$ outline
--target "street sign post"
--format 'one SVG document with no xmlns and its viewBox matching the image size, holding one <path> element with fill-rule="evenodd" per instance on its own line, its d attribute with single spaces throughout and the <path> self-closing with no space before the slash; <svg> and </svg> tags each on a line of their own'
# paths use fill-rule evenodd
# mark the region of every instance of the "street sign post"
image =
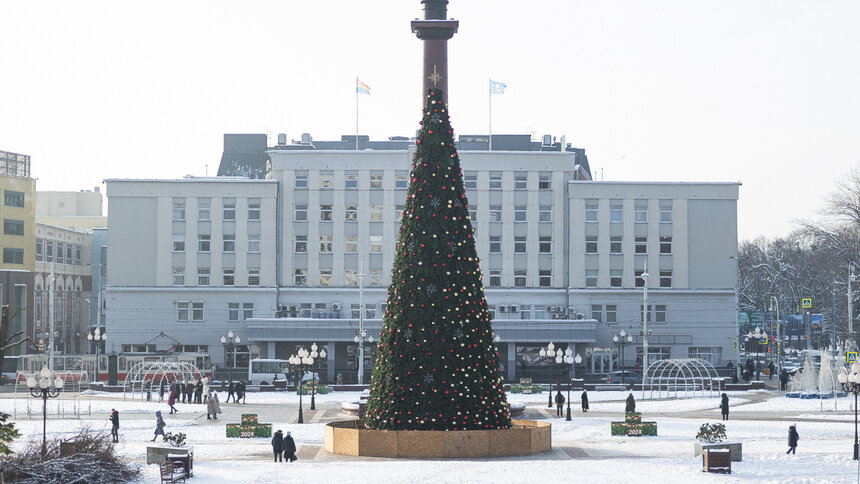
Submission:
<svg viewBox="0 0 860 484">
<path fill-rule="evenodd" d="M 812 299 L 810 298 L 802 298 L 802 307 L 805 308 L 811 308 L 812 306 Z"/>
<path fill-rule="evenodd" d="M 854 351 L 848 351 L 850 352 L 846 352 L 846 361 L 849 365 L 850 364 L 857 362 L 858 354 L 858 352 Z"/>
</svg>

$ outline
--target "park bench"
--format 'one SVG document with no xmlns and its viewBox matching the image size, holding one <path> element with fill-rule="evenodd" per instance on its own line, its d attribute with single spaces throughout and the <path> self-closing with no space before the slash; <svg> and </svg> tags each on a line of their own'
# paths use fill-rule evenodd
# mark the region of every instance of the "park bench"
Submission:
<svg viewBox="0 0 860 484">
<path fill-rule="evenodd" d="M 703 457 L 703 472 L 714 473 L 720 473 L 731 474 L 731 453 L 730 449 L 704 449 L 702 453 Z"/>
<path fill-rule="evenodd" d="M 164 484 L 168 483 L 173 484 L 179 482 L 186 482 L 185 473 L 181 470 L 177 470 L 172 463 L 168 461 L 160 464 L 160 471 L 161 483 Z"/>
</svg>

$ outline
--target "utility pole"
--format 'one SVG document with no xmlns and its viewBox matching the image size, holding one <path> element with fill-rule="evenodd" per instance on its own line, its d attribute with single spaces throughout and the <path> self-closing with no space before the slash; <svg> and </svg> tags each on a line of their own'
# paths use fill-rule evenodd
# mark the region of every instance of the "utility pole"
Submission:
<svg viewBox="0 0 860 484">
<path fill-rule="evenodd" d="M 831 319 L 832 331 L 832 341 L 831 352 L 832 354 L 831 363 L 836 361 L 836 280 L 834 277 L 833 281 L 832 304 L 832 315 Z"/>
<path fill-rule="evenodd" d="M 53 374 L 54 368 L 54 330 L 55 332 L 54 323 L 54 301 L 55 283 L 54 264 L 52 261 L 51 266 L 51 271 L 49 276 L 51 280 L 49 298 L 49 351 L 48 368 Z"/>
<path fill-rule="evenodd" d="M 852 260 L 849 264 L 848 290 L 847 294 L 848 302 L 848 335 L 846 349 L 853 349 L 856 345 L 853 327 L 853 307 L 852 286 L 852 282 L 854 278 L 853 270 L 855 265 Z"/>
<path fill-rule="evenodd" d="M 648 327 L 647 325 L 649 313 L 647 300 L 648 282 L 649 275 L 647 271 L 647 260 L 643 267 L 643 272 L 641 276 L 643 280 L 643 307 L 642 311 L 643 327 L 642 335 L 643 355 L 642 373 L 643 377 L 642 385 L 643 397 L 644 399 L 645 385 L 645 376 L 647 375 L 648 365 Z"/>
</svg>

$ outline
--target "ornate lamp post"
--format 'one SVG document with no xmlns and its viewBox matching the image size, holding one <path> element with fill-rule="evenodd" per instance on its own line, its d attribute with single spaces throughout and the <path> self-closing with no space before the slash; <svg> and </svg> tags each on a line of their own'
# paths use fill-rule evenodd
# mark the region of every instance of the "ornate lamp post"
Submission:
<svg viewBox="0 0 860 484">
<path fill-rule="evenodd" d="M 297 369 L 298 379 L 299 406 L 298 423 L 303 423 L 302 393 L 303 391 L 302 383 L 305 370 L 304 369 L 314 364 L 314 359 L 306 349 L 301 348 L 296 352 L 298 353 L 291 356 L 288 361 L 291 366 Z"/>
<path fill-rule="evenodd" d="M 563 359 L 565 363 L 572 365 L 581 361 L 581 357 L 577 354 L 574 358 L 572 351 L 570 347 L 565 350 Z M 568 421 L 572 420 L 571 417 L 571 408 L 570 393 L 572 382 L 569 382 L 568 388 L 566 420 Z M 575 376 L 575 367 L 573 367 L 574 374 Z"/>
<path fill-rule="evenodd" d="M 364 369 L 364 349 L 365 341 L 369 344 L 373 344 L 374 338 L 368 335 L 366 330 L 361 329 L 354 335 L 354 342 L 359 345 L 359 359 L 357 379 L 359 385 L 363 385 Z"/>
<path fill-rule="evenodd" d="M 760 379 L 759 349 L 759 342 L 761 338 L 766 338 L 768 337 L 765 331 L 761 330 L 761 327 L 756 327 L 754 332 L 750 331 L 746 336 L 752 340 L 755 339 L 756 351 L 756 359 L 755 364 L 756 376 L 756 380 Z"/>
<path fill-rule="evenodd" d="M 324 348 L 318 353 L 317 351 L 318 347 L 316 343 L 313 343 L 311 346 L 310 358 L 316 361 L 318 357 L 321 359 L 326 357 L 326 352 Z M 315 405 L 315 396 L 316 374 L 316 366 L 312 372 L 312 379 L 311 383 L 312 389 L 311 410 L 316 410 Z"/>
<path fill-rule="evenodd" d="M 632 335 L 627 335 L 623 329 L 620 333 L 613 336 L 613 345 L 620 347 L 620 356 L 622 379 L 622 384 L 626 384 L 625 377 L 625 369 L 624 352 L 624 348 L 633 344 L 633 339 Z"/>
<path fill-rule="evenodd" d="M 541 348 L 539 355 L 543 358 L 546 357 L 550 358 L 550 370 L 548 404 L 548 408 L 552 408 L 552 392 L 551 394 L 552 386 L 552 360 L 556 355 L 555 345 L 551 341 L 545 348 Z M 561 354 L 560 350 L 558 354 Z"/>
<path fill-rule="evenodd" d="M 855 431 L 853 453 L 853 459 L 857 461 L 860 454 L 860 447 L 858 447 L 858 410 L 857 406 L 858 398 L 858 393 L 860 393 L 860 363 L 855 363 L 851 365 L 851 372 L 847 373 L 843 367 L 838 376 L 838 380 L 841 385 L 843 390 L 854 394 L 855 400 L 854 408 L 855 424 Z"/>
<path fill-rule="evenodd" d="M 236 348 L 241 340 L 239 336 L 234 336 L 233 332 L 229 331 L 226 337 L 222 336 L 220 340 L 225 349 L 224 356 L 225 354 L 225 367 L 228 367 L 229 363 L 227 356 L 230 351 L 233 355 L 233 368 L 236 368 Z"/>
<path fill-rule="evenodd" d="M 106 341 L 107 337 L 106 333 L 101 333 L 100 328 L 95 328 L 94 332 L 87 335 L 87 341 L 94 342 L 95 350 L 95 381 L 99 383 L 99 372 L 100 368 L 99 359 L 99 351 L 100 343 Z"/>
<path fill-rule="evenodd" d="M 64 385 L 64 380 L 58 376 L 52 380 L 53 373 L 45 366 L 40 372 L 33 373 L 27 380 L 27 385 L 30 390 L 31 395 L 36 398 L 42 398 L 43 402 L 43 430 L 42 457 L 44 458 L 46 454 L 46 403 L 48 398 L 57 398 Z"/>
</svg>

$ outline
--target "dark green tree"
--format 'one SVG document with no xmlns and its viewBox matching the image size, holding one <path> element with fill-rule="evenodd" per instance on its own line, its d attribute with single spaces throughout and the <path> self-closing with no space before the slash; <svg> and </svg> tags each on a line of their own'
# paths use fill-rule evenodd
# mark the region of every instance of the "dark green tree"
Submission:
<svg viewBox="0 0 860 484">
<path fill-rule="evenodd" d="M 12 422 L 7 423 L 7 419 L 11 416 L 0 411 L 0 454 L 4 455 L 8 455 L 12 453 L 9 444 L 16 438 L 20 436 L 19 432 L 15 427 L 14 423 Z"/>
<path fill-rule="evenodd" d="M 383 326 L 379 340 L 364 425 L 370 429 L 419 430 L 461 430 L 510 428 L 511 423 L 479 265 L 461 170 L 448 113 L 441 89 L 429 89 L 427 95 L 397 245 Z"/>
</svg>

